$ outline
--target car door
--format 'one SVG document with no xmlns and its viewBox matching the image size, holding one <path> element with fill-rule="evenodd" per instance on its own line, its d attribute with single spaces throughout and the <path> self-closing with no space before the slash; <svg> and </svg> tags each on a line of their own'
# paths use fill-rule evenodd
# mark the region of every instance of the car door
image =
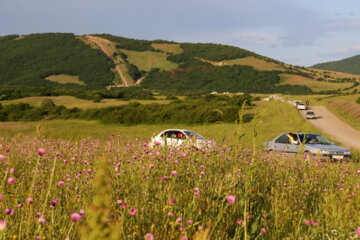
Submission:
<svg viewBox="0 0 360 240">
<path fill-rule="evenodd" d="M 274 150 L 285 152 L 288 152 L 289 150 L 289 145 L 291 145 L 289 136 L 286 134 L 282 134 L 282 135 L 278 137 L 275 141 L 274 148 Z"/>
<path fill-rule="evenodd" d="M 294 142 L 288 145 L 288 147 L 287 151 L 292 153 L 296 153 L 300 152 L 302 139 L 301 137 L 300 139 L 298 134 L 294 134 L 293 137 Z"/>
<path fill-rule="evenodd" d="M 176 143 L 176 139 L 174 139 L 175 135 L 174 131 L 172 130 L 168 130 L 170 131 L 165 131 L 161 136 L 161 137 L 163 140 L 165 145 L 174 145 Z"/>
</svg>

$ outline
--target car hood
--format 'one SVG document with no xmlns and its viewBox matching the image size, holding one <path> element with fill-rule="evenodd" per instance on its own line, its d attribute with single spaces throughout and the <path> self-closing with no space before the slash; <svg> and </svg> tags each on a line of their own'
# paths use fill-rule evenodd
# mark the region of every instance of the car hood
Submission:
<svg viewBox="0 0 360 240">
<path fill-rule="evenodd" d="M 346 148 L 334 145 L 317 144 L 305 144 L 305 146 L 312 148 L 320 149 L 321 150 L 338 151 L 350 151 Z"/>
</svg>

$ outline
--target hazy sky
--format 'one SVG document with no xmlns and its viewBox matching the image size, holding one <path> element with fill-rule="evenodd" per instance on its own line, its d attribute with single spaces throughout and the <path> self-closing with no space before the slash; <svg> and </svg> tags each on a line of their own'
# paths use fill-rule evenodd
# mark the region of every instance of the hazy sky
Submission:
<svg viewBox="0 0 360 240">
<path fill-rule="evenodd" d="M 171 40 L 181 42 L 208 42 L 226 44 L 240 47 L 293 65 L 306 66 L 322 62 L 332 61 L 360 54 L 360 0 L 187 0 L 178 1 L 173 0 L 0 0 L 0 35 L 52 32 L 71 32 L 76 34 L 105 33 L 131 38 L 151 40 L 158 39 Z"/>
</svg>

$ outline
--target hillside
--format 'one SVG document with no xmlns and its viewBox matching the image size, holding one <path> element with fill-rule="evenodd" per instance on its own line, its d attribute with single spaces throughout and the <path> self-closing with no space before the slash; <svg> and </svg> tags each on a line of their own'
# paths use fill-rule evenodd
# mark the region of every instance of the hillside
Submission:
<svg viewBox="0 0 360 240">
<path fill-rule="evenodd" d="M 0 82 L 1 86 L 55 86 L 61 84 L 53 81 L 45 80 L 50 76 L 62 74 L 70 76 L 76 76 L 78 80 L 84 84 L 89 88 L 103 88 L 113 82 L 113 74 L 110 70 L 112 64 L 102 52 L 95 50 L 84 44 L 72 34 L 48 33 L 46 34 L 33 34 L 20 37 L 16 35 L 4 37 L 0 38 Z M 82 85 L 73 81 L 66 84 L 74 87 Z"/>
<path fill-rule="evenodd" d="M 360 79 L 358 75 L 345 75 L 334 72 L 330 73 L 315 69 L 302 68 L 289 65 L 257 54 L 238 47 L 209 43 L 179 43 L 161 40 L 150 41 L 133 39 L 104 34 L 100 34 L 77 36 L 73 34 L 59 33 L 46 33 L 21 36 L 15 35 L 0 37 L 0 68 L 5 70 L 0 72 L 0 92 L 9 92 L 8 88 L 15 86 L 17 91 L 23 91 L 21 87 L 27 87 L 26 94 L 17 93 L 18 96 L 40 96 L 44 95 L 36 89 L 29 89 L 29 87 L 46 87 L 45 92 L 52 96 L 53 88 L 84 89 L 92 89 L 105 90 L 105 88 L 136 86 L 147 89 L 156 90 L 198 90 L 223 92 L 284 93 L 292 94 L 327 93 L 333 93 L 354 88 Z M 4 99 L 13 99 L 7 95 Z M 68 95 L 77 96 L 73 93 Z"/>
<path fill-rule="evenodd" d="M 337 61 L 327 62 L 314 65 L 312 68 L 327 70 L 329 70 L 353 74 L 360 74 L 360 55 L 355 56 Z"/>
</svg>

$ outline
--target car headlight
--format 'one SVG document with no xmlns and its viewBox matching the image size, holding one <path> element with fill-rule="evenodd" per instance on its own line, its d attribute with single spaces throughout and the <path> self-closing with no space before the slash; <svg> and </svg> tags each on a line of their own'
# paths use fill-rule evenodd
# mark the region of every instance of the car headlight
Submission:
<svg viewBox="0 0 360 240">
<path fill-rule="evenodd" d="M 329 150 L 321 150 L 321 154 L 329 154 L 330 153 Z"/>
<path fill-rule="evenodd" d="M 346 155 L 350 155 L 352 153 L 349 151 L 345 151 L 344 154 Z"/>
</svg>

